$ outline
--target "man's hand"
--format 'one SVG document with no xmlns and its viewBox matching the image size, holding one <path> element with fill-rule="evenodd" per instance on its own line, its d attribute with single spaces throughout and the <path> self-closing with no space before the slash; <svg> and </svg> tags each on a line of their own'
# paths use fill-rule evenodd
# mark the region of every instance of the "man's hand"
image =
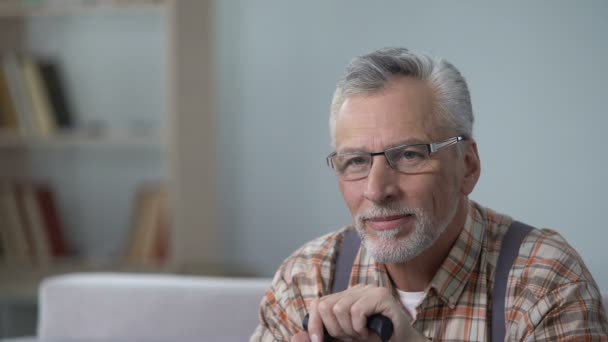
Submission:
<svg viewBox="0 0 608 342">
<path fill-rule="evenodd" d="M 308 333 L 299 333 L 292 338 L 292 342 L 308 341 L 319 342 L 323 342 L 323 327 L 325 327 L 331 336 L 341 339 L 350 339 L 368 341 L 379 341 L 376 335 L 367 328 L 367 317 L 377 313 L 384 315 L 392 321 L 394 327 L 394 331 L 391 341 L 414 341 L 426 340 L 411 327 L 411 318 L 405 311 L 401 303 L 391 294 L 390 289 L 368 285 L 357 285 L 347 290 L 339 293 L 328 295 L 313 301 L 309 309 Z"/>
</svg>

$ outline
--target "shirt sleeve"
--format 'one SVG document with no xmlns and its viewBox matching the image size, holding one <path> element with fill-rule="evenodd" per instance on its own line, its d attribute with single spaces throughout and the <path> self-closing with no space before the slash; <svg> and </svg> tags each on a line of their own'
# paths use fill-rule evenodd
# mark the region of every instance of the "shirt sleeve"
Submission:
<svg viewBox="0 0 608 342">
<path fill-rule="evenodd" d="M 289 341 L 291 337 L 302 330 L 302 321 L 311 302 L 328 292 L 331 279 L 336 242 L 343 236 L 344 230 L 340 230 L 323 236 L 308 243 L 296 251 L 280 266 L 275 275 L 271 286 L 262 299 L 259 313 L 260 323 L 249 341 Z"/>
<path fill-rule="evenodd" d="M 528 243 L 523 244 L 521 249 L 527 257 L 522 259 L 515 266 L 513 286 L 511 292 L 513 296 L 511 300 L 512 305 L 508 311 L 511 323 L 509 336 L 517 340 L 534 341 L 566 341 L 570 340 L 597 341 L 608 341 L 608 324 L 599 289 L 581 257 L 557 232 L 547 229 L 532 232 Z"/>
<path fill-rule="evenodd" d="M 302 320 L 306 312 L 306 306 L 303 298 L 296 283 L 297 277 L 285 281 L 284 272 L 285 267 L 281 267 L 275 276 L 271 287 L 266 293 L 261 302 L 259 314 L 260 322 L 253 335 L 250 339 L 250 342 L 265 341 L 289 341 L 290 337 L 302 330 Z"/>
<path fill-rule="evenodd" d="M 260 305 L 260 323 L 249 341 L 289 341 L 291 337 L 302 330 L 302 321 L 307 312 L 306 307 L 306 302 L 313 298 L 318 297 L 317 285 L 310 281 L 309 275 L 305 273 L 292 274 L 292 262 L 286 262 L 277 272 L 273 280 L 271 287 L 264 296 Z M 304 283 L 299 285 L 301 279 Z"/>
<path fill-rule="evenodd" d="M 608 341 L 608 324 L 605 311 L 601 301 L 601 296 L 595 284 L 587 282 L 577 282 L 563 285 L 541 297 L 530 309 L 525 317 L 525 323 L 528 333 L 523 336 L 523 340 L 548 341 L 567 341 L 571 340 L 582 341 Z"/>
</svg>

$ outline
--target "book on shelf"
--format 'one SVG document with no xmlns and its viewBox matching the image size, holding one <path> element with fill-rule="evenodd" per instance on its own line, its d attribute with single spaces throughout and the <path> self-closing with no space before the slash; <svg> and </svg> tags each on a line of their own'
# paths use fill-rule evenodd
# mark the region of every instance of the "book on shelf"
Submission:
<svg viewBox="0 0 608 342">
<path fill-rule="evenodd" d="M 8 83 L 6 74 L 3 65 L 0 65 L 0 128 L 11 130 L 17 130 L 18 128 L 17 114 L 12 97 L 11 96 Z"/>
<path fill-rule="evenodd" d="M 34 117 L 35 126 L 37 127 L 37 132 L 42 135 L 47 136 L 54 134 L 57 129 L 56 116 L 50 102 L 48 89 L 44 82 L 40 69 L 39 64 L 34 61 L 31 57 L 27 56 L 23 58 L 21 65 L 26 85 L 26 93 L 28 93 L 32 108 L 32 113 Z"/>
<path fill-rule="evenodd" d="M 0 71 L 0 129 L 14 130 L 25 136 L 49 136 L 55 134 L 58 129 L 68 129 L 73 127 L 73 120 L 66 94 L 65 85 L 59 69 L 55 63 L 48 61 L 38 60 L 28 55 L 20 56 L 15 53 L 7 53 L 2 56 Z"/>
<path fill-rule="evenodd" d="M 36 192 L 37 201 L 39 206 L 40 213 L 44 224 L 50 245 L 50 250 L 53 257 L 60 257 L 68 255 L 68 250 L 66 241 L 61 223 L 59 214 L 53 192 L 49 186 L 45 185 L 39 185 Z"/>
<path fill-rule="evenodd" d="M 36 197 L 36 188 L 31 184 L 24 183 L 15 185 L 14 193 L 16 194 L 17 202 L 22 225 L 26 235 L 30 251 L 30 257 L 36 262 L 40 264 L 48 264 L 51 260 L 49 239 L 44 224 L 42 220 L 40 208 Z"/>
<path fill-rule="evenodd" d="M 29 95 L 27 92 L 25 81 L 21 66 L 21 62 L 16 54 L 12 53 L 3 56 L 2 63 L 6 80 L 8 85 L 9 93 L 16 110 L 17 116 L 18 129 L 20 133 L 27 136 L 31 136 L 36 134 L 35 130 L 33 113 Z"/>
<path fill-rule="evenodd" d="M 27 264 L 31 263 L 31 253 L 26 232 L 21 220 L 18 206 L 18 202 L 14 186 L 10 183 L 0 183 L 0 232 L 5 252 L 4 256 L 6 263 Z"/>
<path fill-rule="evenodd" d="M 127 254 L 127 260 L 132 263 L 139 264 L 160 264 L 166 261 L 168 253 L 170 222 L 170 205 L 167 191 L 163 186 L 147 185 L 143 185 L 138 191 L 136 195 L 134 206 L 133 222 L 131 230 L 131 240 L 128 247 Z"/>
<path fill-rule="evenodd" d="M 23 182 L 0 182 L 0 240 L 3 252 L 1 256 L 6 264 L 33 265 L 49 265 L 55 258 L 67 256 L 67 251 L 65 239 L 52 190 L 46 185 Z"/>
<path fill-rule="evenodd" d="M 72 114 L 70 105 L 68 101 L 68 96 L 61 70 L 57 64 L 49 61 L 40 61 L 39 66 L 44 85 L 45 85 L 52 110 L 52 112 L 55 116 L 55 123 L 59 129 L 71 129 L 74 125 L 74 120 Z"/>
</svg>

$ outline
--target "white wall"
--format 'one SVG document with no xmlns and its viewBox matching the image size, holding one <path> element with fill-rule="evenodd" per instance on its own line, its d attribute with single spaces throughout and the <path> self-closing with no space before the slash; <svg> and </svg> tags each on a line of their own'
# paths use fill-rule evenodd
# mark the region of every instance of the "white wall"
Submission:
<svg viewBox="0 0 608 342">
<path fill-rule="evenodd" d="M 328 108 L 335 84 L 351 57 L 385 46 L 405 46 L 445 57 L 460 69 L 469 82 L 477 122 L 475 129 L 483 165 L 482 177 L 472 198 L 487 206 L 534 225 L 558 230 L 581 254 L 603 290 L 608 292 L 608 269 L 606 265 L 608 233 L 604 218 L 608 205 L 603 198 L 608 189 L 604 176 L 608 167 L 608 155 L 602 136 L 608 124 L 604 101 L 608 94 L 608 39 L 608 1 L 514 1 L 489 4 L 482 1 L 381 1 L 315 0 L 305 1 L 257 0 L 253 1 L 216 1 L 219 94 L 220 180 L 221 220 L 227 264 L 248 272 L 270 275 L 285 257 L 305 241 L 351 222 L 332 173 L 325 166 L 324 157 L 331 151 L 327 125 Z"/>
</svg>

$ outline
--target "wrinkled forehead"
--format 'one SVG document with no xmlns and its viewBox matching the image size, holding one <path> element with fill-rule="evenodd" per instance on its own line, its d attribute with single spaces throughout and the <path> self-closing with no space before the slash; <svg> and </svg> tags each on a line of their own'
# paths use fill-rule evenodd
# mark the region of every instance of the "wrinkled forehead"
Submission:
<svg viewBox="0 0 608 342">
<path fill-rule="evenodd" d="M 426 82 L 413 79 L 404 79 L 379 92 L 367 95 L 356 95 L 345 99 L 337 112 L 334 135 L 336 150 L 361 148 L 370 149 L 384 149 L 399 143 L 412 142 L 426 143 L 430 139 L 441 136 L 441 131 L 434 115 L 434 97 L 432 91 Z"/>
</svg>

